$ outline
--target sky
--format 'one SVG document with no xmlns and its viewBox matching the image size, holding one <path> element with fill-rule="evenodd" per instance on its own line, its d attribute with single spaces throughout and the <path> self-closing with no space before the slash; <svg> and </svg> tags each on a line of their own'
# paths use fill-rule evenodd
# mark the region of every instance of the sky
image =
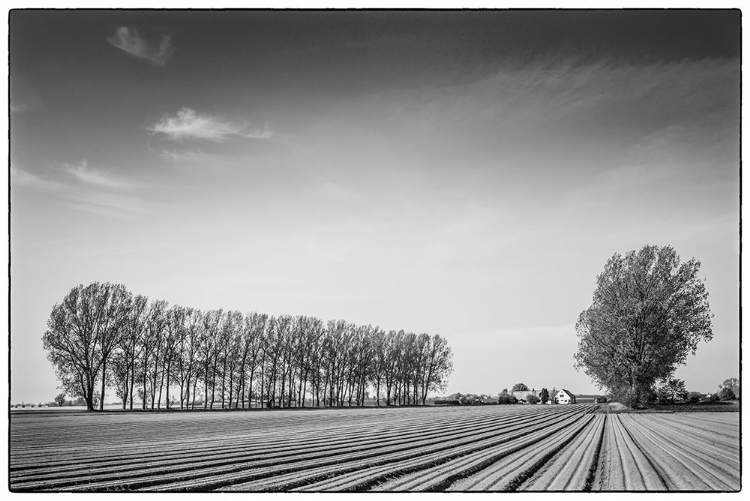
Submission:
<svg viewBox="0 0 750 501">
<path fill-rule="evenodd" d="M 724 379 L 739 375 L 739 251 L 740 11 L 414 11 L 410 12 L 210 11 L 14 11 L 10 12 L 10 385 L 12 401 L 50 402 L 60 390 L 41 341 L 51 309 L 75 286 L 95 281 L 124 283 L 131 292 L 185 306 L 311 316 L 444 336 L 453 350 L 454 369 L 445 392 L 497 393 L 520 382 L 536 388 L 564 387 L 577 394 L 600 392 L 587 375 L 574 369 L 575 320 L 589 306 L 598 275 L 611 255 L 651 245 L 672 245 L 683 260 L 700 259 L 713 316 L 713 337 L 675 373 L 692 391 L 714 391 Z"/>
</svg>

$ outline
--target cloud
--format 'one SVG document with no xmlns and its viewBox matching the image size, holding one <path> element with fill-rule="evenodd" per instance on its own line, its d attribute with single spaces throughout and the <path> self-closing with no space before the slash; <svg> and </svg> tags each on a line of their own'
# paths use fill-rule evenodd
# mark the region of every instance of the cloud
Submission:
<svg viewBox="0 0 750 501">
<path fill-rule="evenodd" d="M 587 138 L 609 136 L 616 140 L 649 134 L 677 123 L 685 124 L 704 123 L 707 116 L 719 116 L 718 120 L 735 120 L 732 110 L 739 110 L 739 59 L 713 59 L 644 63 L 631 63 L 615 59 L 592 61 L 575 58 L 558 59 L 546 58 L 524 62 L 509 61 L 501 68 L 479 74 L 477 78 L 453 85 L 437 83 L 423 88 L 399 89 L 378 94 L 363 100 L 362 123 L 376 123 L 378 116 L 388 120 L 388 130 L 395 134 L 409 132 L 413 138 L 438 132 L 466 136 L 473 132 L 476 139 L 498 138 L 496 144 L 506 148 L 531 139 L 536 145 L 541 132 L 551 132 L 560 140 L 582 132 Z M 337 107 L 331 107 L 329 120 L 346 119 Z"/>
<path fill-rule="evenodd" d="M 156 153 L 175 162 L 195 161 L 201 159 L 205 157 L 205 155 L 199 151 L 187 150 L 180 151 L 176 150 L 170 150 L 162 149 L 158 151 L 151 149 Z"/>
<path fill-rule="evenodd" d="M 105 187 L 116 188 L 124 187 L 128 186 L 128 183 L 115 178 L 108 174 L 98 170 L 90 169 L 87 164 L 85 158 L 79 165 L 63 164 L 63 170 L 77 178 L 77 179 L 86 183 Z"/>
<path fill-rule="evenodd" d="M 12 166 L 10 167 L 11 179 L 11 183 L 17 186 L 25 186 L 49 190 L 55 190 L 63 187 L 59 183 L 42 179 L 35 175 L 25 170 Z"/>
<path fill-rule="evenodd" d="M 159 42 L 147 40 L 141 37 L 135 28 L 123 27 L 118 27 L 115 32 L 114 35 L 108 38 L 109 43 L 118 48 L 134 56 L 148 60 L 157 65 L 164 66 L 167 60 L 175 50 L 171 47 L 170 37 L 166 35 L 162 35 Z"/>
<path fill-rule="evenodd" d="M 91 193 L 72 196 L 71 195 L 69 205 L 81 211 L 107 216 L 126 217 L 142 217 L 147 215 L 150 211 L 149 205 L 142 200 L 137 198 L 106 193 Z"/>
<path fill-rule="evenodd" d="M 107 192 L 107 188 L 128 188 L 132 185 L 111 177 L 104 173 L 88 168 L 86 160 L 77 165 L 64 164 L 61 170 L 70 174 L 83 183 L 58 182 L 41 178 L 28 171 L 13 165 L 10 167 L 11 183 L 14 188 L 27 188 L 43 191 L 50 195 L 56 195 L 64 198 L 69 206 L 81 211 L 105 216 L 126 217 L 144 217 L 154 210 L 155 204 L 128 194 Z"/>
<path fill-rule="evenodd" d="M 168 138 L 178 141 L 191 138 L 204 139 L 220 142 L 234 136 L 256 139 L 266 139 L 272 137 L 273 133 L 266 127 L 262 130 L 258 130 L 250 133 L 244 132 L 247 128 L 247 124 L 236 125 L 205 114 L 200 114 L 188 107 L 183 107 L 174 117 L 166 116 L 147 130 L 157 133 L 165 134 Z"/>
</svg>

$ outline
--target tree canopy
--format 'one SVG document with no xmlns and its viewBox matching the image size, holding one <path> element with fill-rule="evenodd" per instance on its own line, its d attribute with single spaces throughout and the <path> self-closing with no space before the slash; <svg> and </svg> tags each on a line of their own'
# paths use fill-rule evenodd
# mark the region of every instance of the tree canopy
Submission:
<svg viewBox="0 0 750 501">
<path fill-rule="evenodd" d="M 542 403 L 545 404 L 549 401 L 550 397 L 548 390 L 546 388 L 542 388 L 539 397 Z"/>
<path fill-rule="evenodd" d="M 719 387 L 720 392 L 724 388 L 729 388 L 732 392 L 735 398 L 740 398 L 740 383 L 738 378 L 733 377 L 725 380 Z"/>
<path fill-rule="evenodd" d="M 575 368 L 584 370 L 600 388 L 606 387 L 611 394 L 631 405 L 640 405 L 648 391 L 657 380 L 668 380 L 679 365 L 685 364 L 688 354 L 695 354 L 698 343 L 712 339 L 711 316 L 705 284 L 698 276 L 700 262 L 692 259 L 684 264 L 671 246 L 660 247 L 647 245 L 637 252 L 632 250 L 624 256 L 616 254 L 608 260 L 602 273 L 598 276 L 591 306 L 580 314 L 576 326 L 579 339 Z"/>
<path fill-rule="evenodd" d="M 731 388 L 727 387 L 723 387 L 720 391 L 719 396 L 721 400 L 731 400 L 735 399 L 735 395 L 731 389 Z"/>
<path fill-rule="evenodd" d="M 66 396 L 64 392 L 58 394 L 55 398 L 55 402 L 58 406 L 62 406 L 65 404 L 66 400 Z"/>
<path fill-rule="evenodd" d="M 529 391 L 529 388 L 523 383 L 518 383 L 514 385 L 512 389 L 512 392 L 521 391 Z"/>
<path fill-rule="evenodd" d="M 664 382 L 658 390 L 658 397 L 659 403 L 668 404 L 674 404 L 675 402 L 687 399 L 689 395 L 683 380 L 672 378 Z"/>
</svg>

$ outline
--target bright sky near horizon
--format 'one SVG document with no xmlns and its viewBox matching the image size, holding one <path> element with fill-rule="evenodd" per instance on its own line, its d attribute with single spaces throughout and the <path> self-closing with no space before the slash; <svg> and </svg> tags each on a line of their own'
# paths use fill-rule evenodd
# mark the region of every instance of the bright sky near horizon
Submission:
<svg viewBox="0 0 750 501">
<path fill-rule="evenodd" d="M 75 11 L 13 11 L 10 16 L 11 178 L 11 401 L 48 402 L 58 393 L 55 375 L 40 342 L 51 308 L 74 286 L 95 281 L 120 282 L 133 292 L 191 307 L 308 315 L 445 336 L 454 352 L 454 369 L 447 392 L 496 393 L 521 381 L 532 387 L 565 387 L 576 393 L 598 392 L 588 377 L 573 369 L 576 318 L 590 303 L 596 277 L 609 257 L 650 244 L 673 246 L 683 259 L 700 259 L 714 317 L 713 336 L 677 373 L 692 391 L 713 391 L 727 377 L 739 376 L 739 237 L 740 11 L 271 12 Z"/>
</svg>

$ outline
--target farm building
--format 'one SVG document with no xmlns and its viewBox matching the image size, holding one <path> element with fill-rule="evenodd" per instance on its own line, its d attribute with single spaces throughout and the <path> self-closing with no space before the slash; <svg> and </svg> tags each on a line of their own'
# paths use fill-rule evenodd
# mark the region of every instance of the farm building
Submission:
<svg viewBox="0 0 750 501">
<path fill-rule="evenodd" d="M 576 404 L 576 397 L 569 391 L 565 389 L 560 389 L 555 396 L 557 403 L 562 404 Z"/>
</svg>

